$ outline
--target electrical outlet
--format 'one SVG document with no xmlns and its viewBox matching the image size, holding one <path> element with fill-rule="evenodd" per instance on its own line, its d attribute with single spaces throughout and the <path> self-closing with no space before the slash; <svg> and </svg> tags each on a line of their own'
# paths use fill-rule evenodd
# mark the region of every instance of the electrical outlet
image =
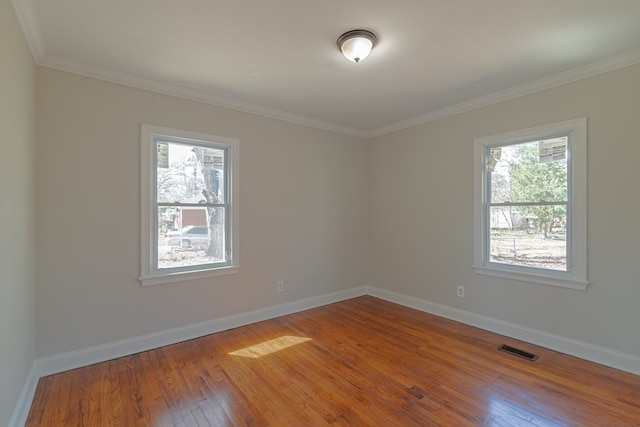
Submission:
<svg viewBox="0 0 640 427">
<path fill-rule="evenodd" d="M 282 292 L 284 289 L 284 281 L 278 281 L 277 284 L 277 292 Z"/>
<path fill-rule="evenodd" d="M 457 296 L 460 297 L 464 297 L 464 286 L 457 286 Z"/>
</svg>

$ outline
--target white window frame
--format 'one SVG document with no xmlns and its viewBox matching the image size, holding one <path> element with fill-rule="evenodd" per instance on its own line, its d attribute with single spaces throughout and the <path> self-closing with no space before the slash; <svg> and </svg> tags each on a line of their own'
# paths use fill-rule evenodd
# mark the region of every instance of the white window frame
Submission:
<svg viewBox="0 0 640 427">
<path fill-rule="evenodd" d="M 588 285 L 587 272 L 587 118 L 571 120 L 493 135 L 474 139 L 474 271 L 480 274 L 579 290 L 586 290 Z M 567 158 L 568 171 L 567 252 L 567 271 L 559 271 L 491 262 L 489 254 L 489 237 L 488 198 L 487 155 L 489 148 L 541 140 L 568 135 Z"/>
<path fill-rule="evenodd" d="M 207 278 L 237 273 L 239 269 L 239 212 L 238 208 L 239 194 L 239 141 L 236 139 L 143 124 L 141 129 L 141 275 L 139 279 L 142 286 L 155 285 Z M 205 145 L 215 148 L 221 148 L 227 150 L 227 157 L 225 167 L 229 168 L 228 175 L 231 181 L 228 187 L 229 192 L 225 196 L 228 200 L 229 207 L 226 221 L 229 222 L 230 235 L 228 240 L 230 261 L 226 266 L 210 268 L 199 265 L 183 268 L 178 271 L 167 272 L 157 268 L 157 248 L 154 244 L 157 240 L 157 210 L 155 206 L 156 194 L 157 159 L 155 142 L 157 137 L 162 137 L 194 144 Z"/>
</svg>

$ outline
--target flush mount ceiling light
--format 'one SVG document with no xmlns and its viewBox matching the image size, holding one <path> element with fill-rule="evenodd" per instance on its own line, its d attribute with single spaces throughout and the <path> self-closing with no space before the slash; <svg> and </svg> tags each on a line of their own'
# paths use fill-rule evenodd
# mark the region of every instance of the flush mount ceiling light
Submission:
<svg viewBox="0 0 640 427">
<path fill-rule="evenodd" d="M 351 30 L 341 35 L 337 40 L 337 45 L 345 57 L 351 61 L 358 63 L 361 60 L 366 58 L 374 47 L 377 40 L 375 35 L 371 32 L 366 30 Z"/>
</svg>

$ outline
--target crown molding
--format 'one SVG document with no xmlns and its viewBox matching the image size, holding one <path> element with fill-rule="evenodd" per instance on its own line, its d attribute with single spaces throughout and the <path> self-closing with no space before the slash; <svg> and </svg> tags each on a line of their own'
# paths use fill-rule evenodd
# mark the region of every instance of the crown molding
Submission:
<svg viewBox="0 0 640 427">
<path fill-rule="evenodd" d="M 33 0 L 12 0 L 13 7 L 18 20 L 36 63 L 39 64 L 46 52 L 46 46 L 43 38 Z"/>
<path fill-rule="evenodd" d="M 484 96 L 444 108 L 378 128 L 366 133 L 365 138 L 369 139 L 424 124 L 429 122 L 505 101 L 592 77 L 601 74 L 634 65 L 640 63 L 640 50 L 636 50 L 568 71 Z"/>
<path fill-rule="evenodd" d="M 370 139 L 476 109 L 556 87 L 640 63 L 640 49 L 601 61 L 541 79 L 417 116 L 369 131 L 362 130 L 252 103 L 239 101 L 201 90 L 154 80 L 102 67 L 87 64 L 58 57 L 44 56 L 38 65 L 46 67 L 133 87 L 253 114 L 364 139 Z"/>
<path fill-rule="evenodd" d="M 366 138 L 366 132 L 358 129 L 289 112 L 253 103 L 236 100 L 203 90 L 147 78 L 99 66 L 89 64 L 57 56 L 45 55 L 39 64 L 41 66 L 132 87 L 221 107 L 275 119 L 299 125 L 316 128 L 359 138 Z"/>
<path fill-rule="evenodd" d="M 103 67 L 88 64 L 47 53 L 46 46 L 39 24 L 36 10 L 32 0 L 12 0 L 13 6 L 35 60 L 38 65 L 137 88 L 142 89 L 248 113 L 364 139 L 370 139 L 406 129 L 465 112 L 563 85 L 640 63 L 640 50 L 636 50 L 568 71 L 437 110 L 368 131 L 281 110 L 253 103 L 236 100 L 210 92 L 151 79 Z"/>
</svg>

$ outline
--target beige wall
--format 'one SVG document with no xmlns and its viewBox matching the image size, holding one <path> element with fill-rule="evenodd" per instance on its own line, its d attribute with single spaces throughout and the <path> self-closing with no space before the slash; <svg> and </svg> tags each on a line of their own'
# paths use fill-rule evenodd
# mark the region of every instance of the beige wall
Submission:
<svg viewBox="0 0 640 427">
<path fill-rule="evenodd" d="M 640 228 L 634 226 L 640 207 L 636 187 L 640 179 L 640 140 L 640 65 L 444 119 L 367 141 L 40 67 L 35 77 L 33 62 L 9 6 L 0 12 L 0 54 L 11 59 L 0 68 L 0 133 L 1 140 L 0 197 L 11 204 L 0 213 L 1 250 L 0 267 L 0 340 L 3 344 L 0 361 L 3 367 L 0 384 L 0 425 L 9 416 L 35 356 L 44 357 L 368 284 L 433 302 L 640 356 L 640 284 L 634 268 L 640 258 Z M 584 116 L 589 118 L 588 152 L 589 290 L 582 292 L 477 275 L 472 271 L 473 138 Z M 236 275 L 177 284 L 142 287 L 138 284 L 140 251 L 139 131 L 141 122 L 240 139 L 240 227 L 241 272 Z M 37 146 L 34 169 L 34 103 L 37 80 Z M 464 299 L 454 296 L 458 284 L 467 287 Z M 285 280 L 285 293 L 274 291 L 277 280 Z M 38 279 L 34 310 L 34 276 Z M 38 243 L 34 246 L 34 220 Z"/>
<path fill-rule="evenodd" d="M 35 190 L 33 177 L 35 133 L 35 66 L 30 51 L 19 26 L 10 1 L 1 1 L 0 7 L 0 90 L 0 229 L 0 425 L 7 425 L 20 395 L 35 357 L 35 326 L 34 223 Z"/>
<path fill-rule="evenodd" d="M 52 70 L 38 69 L 38 143 L 36 157 L 37 214 L 37 351 L 39 358 L 293 301 L 365 285 L 367 267 L 366 142 L 355 138 Z M 140 126 L 144 123 L 240 139 L 240 274 L 211 279 L 141 288 L 137 279 L 140 274 Z M 285 281 L 285 293 L 276 293 L 276 281 Z"/>
<path fill-rule="evenodd" d="M 640 356 L 640 275 L 637 270 L 640 259 L 639 195 L 640 171 L 640 66 L 634 66 L 380 137 L 371 141 L 368 148 L 370 175 L 369 197 L 370 211 L 370 284 L 400 293 L 635 355 Z M 584 116 L 588 117 L 588 273 L 591 284 L 586 292 L 558 288 L 479 275 L 473 272 L 473 138 Z M 458 284 L 465 286 L 465 298 L 455 297 Z"/>
<path fill-rule="evenodd" d="M 38 234 L 37 350 L 39 358 L 300 299 L 366 284 L 639 356 L 640 288 L 634 267 L 639 257 L 640 229 L 633 227 L 640 204 L 635 189 L 640 173 L 635 164 L 639 154 L 640 67 L 635 66 L 366 141 L 47 69 L 38 70 L 37 230 Z M 584 116 L 589 118 L 588 152 L 589 290 L 582 292 L 477 275 L 472 271 L 473 138 Z M 241 142 L 241 274 L 211 280 L 142 288 L 139 283 L 139 124 L 146 123 L 239 138 Z M 285 280 L 286 293 L 275 293 L 276 280 Z M 456 298 L 456 285 L 466 286 L 466 298 Z"/>
</svg>

